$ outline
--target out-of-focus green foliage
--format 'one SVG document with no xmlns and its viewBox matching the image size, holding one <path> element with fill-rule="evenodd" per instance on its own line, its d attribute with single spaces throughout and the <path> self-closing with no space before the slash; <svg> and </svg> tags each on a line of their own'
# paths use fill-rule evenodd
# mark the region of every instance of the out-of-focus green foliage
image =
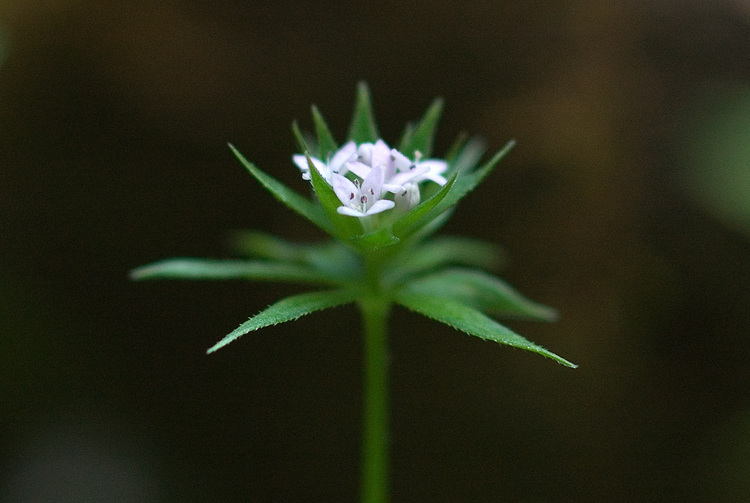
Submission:
<svg viewBox="0 0 750 503">
<path fill-rule="evenodd" d="M 696 103 L 688 116 L 688 133 L 685 137 L 686 169 L 685 182 L 686 192 L 707 211 L 727 225 L 750 236 L 750 86 L 718 86 Z"/>
</svg>

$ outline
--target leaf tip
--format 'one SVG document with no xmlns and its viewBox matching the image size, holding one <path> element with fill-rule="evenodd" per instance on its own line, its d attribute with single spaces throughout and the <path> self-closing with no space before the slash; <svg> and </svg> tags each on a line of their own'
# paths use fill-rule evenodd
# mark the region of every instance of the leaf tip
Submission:
<svg viewBox="0 0 750 503">
<path fill-rule="evenodd" d="M 576 369 L 578 368 L 578 365 L 573 363 L 566 359 L 548 350 L 544 350 L 544 353 L 539 353 L 550 358 L 562 365 L 569 368 Z"/>
<path fill-rule="evenodd" d="M 579 366 L 565 359 L 561 358 L 557 361 L 562 365 L 572 369 L 577 369 Z"/>
<path fill-rule="evenodd" d="M 144 279 L 145 275 L 144 267 L 138 267 L 134 269 L 133 269 L 128 272 L 128 276 L 131 281 L 137 281 L 143 279 Z"/>
<path fill-rule="evenodd" d="M 366 81 L 364 80 L 360 80 L 357 84 L 357 92 L 360 93 L 368 93 L 369 95 L 369 87 Z"/>
<path fill-rule="evenodd" d="M 232 337 L 227 336 L 222 339 L 206 350 L 206 355 L 211 354 L 215 352 L 228 344 L 233 341 L 236 337 L 232 338 Z"/>
<path fill-rule="evenodd" d="M 308 152 L 309 150 L 307 143 L 304 137 L 304 135 L 299 127 L 298 123 L 295 119 L 292 123 L 292 128 L 293 134 L 297 142 L 300 149 L 304 152 Z"/>
</svg>

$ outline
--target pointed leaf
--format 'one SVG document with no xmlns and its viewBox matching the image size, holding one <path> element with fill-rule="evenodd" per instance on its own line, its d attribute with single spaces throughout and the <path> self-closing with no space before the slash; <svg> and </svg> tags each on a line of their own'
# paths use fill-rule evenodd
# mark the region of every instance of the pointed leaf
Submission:
<svg viewBox="0 0 750 503">
<path fill-rule="evenodd" d="M 506 156 L 515 145 L 515 140 L 511 140 L 492 157 L 492 158 L 478 169 L 470 173 L 464 180 L 461 185 L 461 187 L 464 192 L 461 197 L 476 187 L 495 167 L 500 160 Z"/>
<path fill-rule="evenodd" d="M 313 186 L 316 194 L 329 220 L 334 223 L 337 231 L 335 235 L 345 240 L 353 237 L 362 234 L 362 225 L 358 218 L 345 216 L 338 213 L 337 208 L 343 205 L 331 186 L 319 173 L 308 156 L 307 160 Z"/>
<path fill-rule="evenodd" d="M 292 127 L 293 134 L 297 142 L 299 148 L 302 153 L 320 158 L 316 143 L 310 135 L 306 134 L 301 131 L 297 122 L 293 120 Z"/>
<path fill-rule="evenodd" d="M 426 215 L 435 215 L 429 219 L 432 220 L 440 214 L 434 214 L 434 208 L 442 202 L 453 188 L 458 176 L 454 175 L 441 189 L 441 190 L 425 201 L 419 204 L 397 220 L 393 225 L 393 234 L 400 239 L 410 235 L 420 227 L 422 221 L 422 226 L 428 222 L 423 222 Z"/>
<path fill-rule="evenodd" d="M 397 269 L 398 279 L 405 278 L 415 274 L 426 272 L 448 264 L 462 265 L 490 269 L 496 268 L 501 261 L 502 254 L 495 245 L 473 239 L 453 236 L 441 236 L 419 245 L 414 248 L 405 251 Z"/>
<path fill-rule="evenodd" d="M 409 309 L 446 324 L 466 333 L 488 340 L 533 352 L 552 359 L 563 365 L 573 368 L 578 366 L 538 345 L 533 343 L 493 320 L 474 308 L 441 296 L 415 292 L 404 288 L 395 293 L 395 302 Z"/>
<path fill-rule="evenodd" d="M 306 246 L 297 243 L 293 243 L 280 238 L 272 234 L 258 231 L 238 231 L 233 233 L 230 240 L 230 246 L 232 250 L 241 255 L 283 261 L 299 262 L 303 259 Z"/>
<path fill-rule="evenodd" d="M 443 108 L 443 99 L 437 98 L 432 103 L 425 113 L 422 119 L 408 136 L 400 146 L 399 150 L 410 159 L 414 159 L 415 152 L 419 150 L 425 159 L 431 156 L 435 130 Z"/>
<path fill-rule="evenodd" d="M 459 172 L 472 170 L 479 163 L 486 150 L 485 142 L 477 138 L 468 139 L 461 144 L 458 142 L 462 141 L 459 137 L 449 151 L 445 160 L 449 159 L 448 155 L 452 155 L 453 157 L 448 168 L 452 172 Z"/>
<path fill-rule="evenodd" d="M 475 270 L 453 268 L 438 272 L 410 282 L 407 287 L 411 290 L 426 293 L 440 292 L 441 296 L 453 299 L 472 306 L 482 311 L 491 311 L 501 316 L 507 316 L 531 319 L 542 321 L 554 321 L 558 319 L 558 314 L 556 310 L 527 299 L 502 280 L 484 272 Z"/>
<path fill-rule="evenodd" d="M 258 280 L 288 281 L 302 283 L 314 283 L 337 284 L 341 282 L 340 278 L 317 270 L 305 265 L 265 261 L 217 260 L 193 258 L 174 258 L 160 261 L 136 268 L 130 274 L 131 279 L 137 280 L 152 279 L 224 280 L 231 279 Z"/>
<path fill-rule="evenodd" d="M 403 154 L 404 152 L 401 147 L 401 146 L 406 144 L 410 142 L 416 128 L 415 124 L 411 123 L 407 123 L 405 127 L 398 145 L 399 145 L 399 149 Z"/>
<path fill-rule="evenodd" d="M 466 145 L 468 138 L 468 134 L 461 132 L 457 137 L 449 148 L 447 153 L 445 154 L 444 158 L 449 164 L 453 164 L 453 162 L 456 158 L 459 153 L 463 150 Z"/>
<path fill-rule="evenodd" d="M 337 150 L 337 145 L 322 115 L 317 108 L 313 104 L 312 109 L 312 113 L 316 131 L 319 154 L 319 158 L 327 163 L 329 155 Z"/>
<path fill-rule="evenodd" d="M 259 169 L 246 159 L 242 155 L 231 143 L 229 146 L 235 155 L 251 174 L 268 190 L 280 201 L 299 214 L 306 218 L 326 232 L 332 234 L 334 229 L 330 221 L 326 217 L 325 213 L 322 208 L 311 201 L 301 196 L 274 178 Z"/>
<path fill-rule="evenodd" d="M 301 294 L 289 297 L 277 302 L 258 314 L 252 317 L 213 346 L 206 353 L 211 353 L 228 344 L 246 333 L 269 326 L 293 320 L 316 311 L 350 303 L 356 299 L 356 295 L 347 290 L 336 290 L 332 291 L 324 291 Z"/>
<path fill-rule="evenodd" d="M 331 278 L 338 278 L 340 282 L 344 282 L 348 279 L 359 274 L 362 265 L 357 255 L 348 247 L 336 241 L 310 244 L 306 243 L 295 243 L 280 239 L 274 235 L 252 231 L 235 232 L 232 242 L 232 247 L 239 253 L 246 255 L 271 259 L 282 262 L 295 262 L 305 264 Z"/>
<path fill-rule="evenodd" d="M 433 197 L 442 196 L 432 206 L 424 208 L 420 215 L 411 213 L 420 208 L 421 204 L 402 218 L 410 217 L 411 221 L 397 221 L 394 225 L 394 234 L 398 237 L 402 238 L 413 233 L 436 218 L 451 207 L 456 205 L 461 199 L 478 185 L 510 150 L 516 143 L 512 139 L 486 163 L 475 171 L 468 173 L 462 170 L 455 174 L 455 183 L 451 185 L 450 182 Z"/>
<path fill-rule="evenodd" d="M 409 240 L 415 243 L 423 242 L 425 240 L 430 236 L 438 231 L 450 218 L 453 212 L 453 208 L 448 209 L 430 221 L 416 229 L 413 233 L 409 235 Z"/>
<path fill-rule="evenodd" d="M 357 94 L 355 107 L 348 137 L 356 143 L 374 142 L 379 139 L 379 135 L 375 121 L 372 107 L 372 103 L 369 89 L 366 83 L 360 82 L 357 88 Z"/>
</svg>

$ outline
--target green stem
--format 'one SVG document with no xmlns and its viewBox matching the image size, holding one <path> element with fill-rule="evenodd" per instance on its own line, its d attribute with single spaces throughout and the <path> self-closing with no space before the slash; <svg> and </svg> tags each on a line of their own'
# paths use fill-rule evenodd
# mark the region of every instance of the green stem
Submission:
<svg viewBox="0 0 750 503">
<path fill-rule="evenodd" d="M 380 269 L 377 264 L 370 263 L 367 276 L 369 291 L 367 297 L 361 300 L 359 304 L 364 326 L 364 399 L 361 502 L 366 503 L 384 503 L 388 501 L 388 446 L 389 442 L 388 424 L 387 320 L 390 307 L 387 298 L 380 292 Z"/>
</svg>

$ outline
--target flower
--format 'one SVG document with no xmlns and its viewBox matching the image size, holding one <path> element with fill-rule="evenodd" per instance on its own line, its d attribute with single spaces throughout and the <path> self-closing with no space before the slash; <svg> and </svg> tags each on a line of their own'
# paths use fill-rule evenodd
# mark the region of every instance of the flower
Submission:
<svg viewBox="0 0 750 503">
<path fill-rule="evenodd" d="M 310 161 L 332 188 L 343 205 L 336 210 L 341 215 L 362 217 L 380 213 L 395 207 L 407 211 L 420 203 L 420 192 L 418 183 L 427 180 L 443 185 L 447 183 L 442 174 L 448 167 L 445 161 L 435 159 L 421 160 L 421 153 L 417 150 L 414 162 L 396 149 L 390 148 L 384 140 L 378 139 L 375 143 L 365 142 L 358 145 L 353 141 L 349 141 L 329 157 L 327 163 L 315 157 L 309 157 Z M 292 159 L 302 172 L 303 179 L 311 180 L 307 155 L 295 154 Z M 381 198 L 383 190 L 392 194 L 394 200 Z"/>
<path fill-rule="evenodd" d="M 347 170 L 346 163 L 351 160 L 356 159 L 357 146 L 354 141 L 349 141 L 331 156 L 327 162 L 311 156 L 310 159 L 323 178 L 330 184 L 333 173 L 345 174 Z M 309 166 L 306 155 L 296 154 L 292 156 L 294 162 L 302 172 L 303 179 L 310 180 Z"/>
<path fill-rule="evenodd" d="M 384 172 L 384 167 L 381 165 L 369 171 L 360 185 L 359 180 L 352 181 L 337 172 L 332 175 L 332 186 L 335 193 L 343 205 L 336 209 L 339 214 L 351 216 L 362 217 L 373 215 L 390 209 L 395 206 L 395 201 L 380 199 L 383 190 Z"/>
<path fill-rule="evenodd" d="M 409 182 L 418 183 L 425 180 L 430 180 L 442 186 L 448 182 L 441 174 L 448 168 L 447 162 L 436 159 L 421 160 L 421 152 L 415 152 L 415 161 L 413 162 L 407 157 L 396 149 L 391 149 L 383 140 L 379 140 L 375 143 L 363 143 L 357 147 L 357 160 L 346 162 L 347 168 L 359 176 L 364 177 L 370 169 L 376 166 L 383 165 L 385 170 L 385 188 L 396 195 L 403 192 L 405 184 Z"/>
<path fill-rule="evenodd" d="M 418 185 L 414 182 L 408 182 L 403 186 L 405 191 L 394 195 L 394 201 L 397 209 L 404 211 L 408 211 L 420 203 L 420 193 Z"/>
<path fill-rule="evenodd" d="M 408 180 L 417 183 L 425 180 L 429 180 L 443 186 L 448 182 L 441 174 L 447 170 L 448 165 L 445 161 L 436 159 L 421 160 L 422 154 L 418 151 L 415 152 L 415 159 L 413 163 L 404 155 L 395 149 L 391 149 L 391 154 L 398 173 L 393 179 L 399 180 L 399 176 L 408 175 Z"/>
</svg>

